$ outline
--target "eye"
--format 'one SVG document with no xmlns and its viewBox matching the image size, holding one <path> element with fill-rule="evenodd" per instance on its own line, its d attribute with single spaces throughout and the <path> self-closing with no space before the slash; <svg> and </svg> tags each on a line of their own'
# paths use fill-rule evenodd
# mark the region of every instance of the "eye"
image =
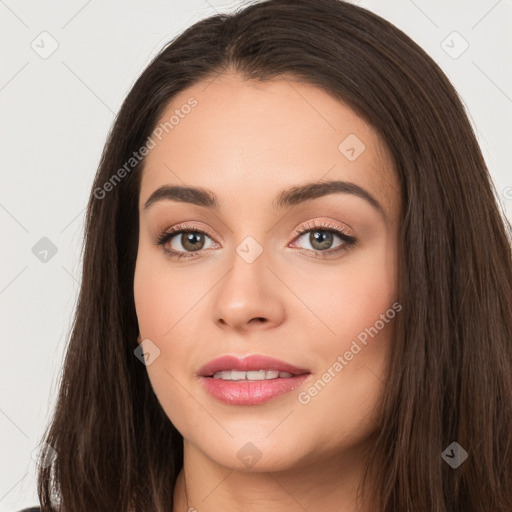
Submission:
<svg viewBox="0 0 512 512">
<path fill-rule="evenodd" d="M 196 252 L 206 249 L 205 244 L 205 239 L 213 240 L 204 232 L 192 226 L 182 224 L 168 229 L 156 237 L 155 244 L 163 246 L 165 252 L 171 257 L 178 259 L 184 257 L 194 257 Z M 169 243 L 170 247 L 166 247 Z"/>
<path fill-rule="evenodd" d="M 318 223 L 312 222 L 296 231 L 295 235 L 298 235 L 298 240 L 304 239 L 309 246 L 306 250 L 314 256 L 322 258 L 337 254 L 341 251 L 347 251 L 355 245 L 356 239 L 340 227 L 327 223 L 322 222 Z M 332 246 L 336 237 L 343 242 L 333 249 Z"/>
<path fill-rule="evenodd" d="M 356 244 L 356 238 L 349 235 L 340 227 L 324 222 L 317 223 L 311 222 L 294 233 L 299 240 L 304 238 L 311 248 L 298 248 L 301 250 L 311 254 L 315 257 L 321 258 L 328 257 L 341 251 L 346 251 Z M 163 246 L 163 250 L 172 258 L 177 259 L 195 257 L 198 252 L 211 248 L 216 244 L 208 234 L 194 226 L 183 224 L 170 228 L 155 237 L 154 241 L 155 245 Z M 343 242 L 333 249 L 333 240 L 337 237 Z M 209 247 L 204 245 L 207 240 L 213 242 Z"/>
</svg>

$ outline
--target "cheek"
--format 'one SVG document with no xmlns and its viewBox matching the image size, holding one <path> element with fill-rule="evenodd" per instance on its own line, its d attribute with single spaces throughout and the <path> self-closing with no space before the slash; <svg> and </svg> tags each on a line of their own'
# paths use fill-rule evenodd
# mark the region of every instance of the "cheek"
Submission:
<svg viewBox="0 0 512 512">
<path fill-rule="evenodd" d="M 134 277 L 134 299 L 136 312 L 140 331 L 142 339 L 148 338 L 153 339 L 158 332 L 155 328 L 158 324 L 154 322 L 159 317 L 163 304 L 160 287 L 158 281 L 154 272 L 151 272 L 151 266 L 147 259 L 141 258 L 139 252 Z"/>
<path fill-rule="evenodd" d="M 188 422 L 193 420 L 187 412 L 188 397 L 182 386 L 185 381 L 185 370 L 180 363 L 186 360 L 188 351 L 187 340 L 180 328 L 179 320 L 184 314 L 181 287 L 174 278 L 170 286 L 171 278 L 167 275 L 158 258 L 152 257 L 141 250 L 138 257 L 134 277 L 134 293 L 135 305 L 141 339 L 149 339 L 160 349 L 160 355 L 150 364 L 146 368 L 152 387 L 163 409 L 178 430 L 187 430 L 191 428 Z M 179 343 L 172 340 L 181 340 Z"/>
<path fill-rule="evenodd" d="M 392 289 L 387 281 L 370 280 L 360 282 L 361 288 L 353 288 L 352 283 L 345 283 L 347 290 L 353 290 L 348 300 L 332 301 L 336 308 L 324 307 L 325 321 L 329 323 L 333 333 L 316 337 L 315 349 L 321 360 L 314 381 L 297 396 L 299 413 L 307 424 L 309 432 L 330 431 L 330 439 L 321 443 L 317 448 L 318 452 L 334 450 L 340 447 L 354 445 L 366 439 L 378 426 L 378 408 L 382 400 L 393 341 L 394 323 L 398 313 L 393 306 L 400 307 L 390 293 Z M 318 443 L 312 434 L 311 443 Z"/>
<path fill-rule="evenodd" d="M 181 288 L 180 282 L 170 276 L 165 259 L 153 248 L 148 248 L 144 243 L 139 248 L 134 277 L 134 295 L 135 307 L 142 338 L 161 339 L 176 321 L 176 317 L 179 316 Z"/>
<path fill-rule="evenodd" d="M 186 315 L 191 310 L 193 303 L 197 302 L 196 293 L 188 287 L 186 294 L 183 292 L 184 284 L 160 264 L 158 257 L 153 259 L 141 257 L 137 262 L 134 279 L 134 289 L 135 305 L 141 340 L 149 339 L 159 348 L 159 356 L 147 368 L 148 374 L 159 399 L 172 399 L 179 391 L 178 382 L 183 382 L 188 368 L 183 364 L 186 360 L 194 337 L 189 333 L 190 323 L 195 318 L 193 314 Z"/>
<path fill-rule="evenodd" d="M 318 315 L 332 331 L 326 335 L 317 337 L 316 349 L 322 356 L 323 367 L 318 373 L 315 380 L 299 398 L 303 413 L 307 413 L 312 429 L 328 429 L 335 433 L 331 441 L 332 445 L 344 442 L 354 443 L 363 438 L 375 429 L 377 424 L 376 408 L 380 404 L 393 341 L 393 325 L 401 308 L 396 295 L 396 281 L 397 277 L 394 247 L 382 243 L 379 250 L 369 251 L 349 265 L 344 266 L 341 272 L 322 287 L 323 294 L 328 297 L 322 301 L 320 291 L 315 299 Z"/>
<path fill-rule="evenodd" d="M 296 282 L 297 295 L 303 298 L 311 313 L 307 316 L 311 318 L 310 325 L 316 327 L 316 335 L 312 338 L 319 341 L 317 348 L 324 351 L 324 355 L 346 350 L 350 345 L 351 340 L 370 329 L 377 323 L 378 330 L 386 331 L 381 322 L 381 315 L 385 315 L 397 299 L 397 276 L 396 253 L 394 246 L 383 240 L 383 244 L 375 244 L 374 249 L 348 255 L 345 261 L 337 267 L 333 267 L 327 271 L 320 267 L 312 272 L 304 273 Z"/>
</svg>

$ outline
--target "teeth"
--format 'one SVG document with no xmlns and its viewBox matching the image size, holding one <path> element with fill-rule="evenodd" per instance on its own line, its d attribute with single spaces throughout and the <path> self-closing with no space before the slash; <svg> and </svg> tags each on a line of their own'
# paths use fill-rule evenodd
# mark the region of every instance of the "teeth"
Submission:
<svg viewBox="0 0 512 512">
<path fill-rule="evenodd" d="M 249 371 L 229 370 L 224 371 L 218 371 L 212 377 L 224 380 L 235 380 L 233 381 L 244 380 L 254 381 L 261 380 L 270 380 L 278 378 L 288 378 L 292 377 L 293 373 L 274 371 L 276 370 L 263 370 Z"/>
</svg>

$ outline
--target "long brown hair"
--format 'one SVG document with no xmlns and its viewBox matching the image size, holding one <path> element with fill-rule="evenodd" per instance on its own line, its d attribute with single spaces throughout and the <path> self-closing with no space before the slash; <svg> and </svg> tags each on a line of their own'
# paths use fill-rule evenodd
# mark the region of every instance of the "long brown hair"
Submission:
<svg viewBox="0 0 512 512">
<path fill-rule="evenodd" d="M 168 102 L 179 92 L 200 81 L 211 79 L 229 68 L 254 81 L 288 76 L 319 87 L 344 101 L 376 129 L 390 150 L 401 185 L 402 212 L 399 241 L 399 296 L 403 309 L 396 319 L 395 336 L 377 438 L 367 465 L 376 475 L 376 485 L 365 491 L 374 493 L 384 512 L 510 512 L 512 508 L 512 269 L 510 224 L 498 205 L 497 194 L 460 99 L 443 72 L 423 50 L 396 27 L 367 10 L 340 0 L 269 0 L 248 5 L 231 14 L 221 14 L 199 21 L 169 43 L 141 74 L 122 105 L 106 143 L 88 203 L 82 285 L 66 356 L 56 409 L 43 440 L 59 454 L 50 466 L 39 468 L 38 491 L 43 511 L 49 512 L 52 506 L 64 512 L 172 510 L 174 484 L 183 463 L 183 440 L 162 409 L 149 382 L 145 366 L 134 356 L 138 327 L 132 291 L 138 239 L 138 197 L 143 159 L 127 171 L 126 163 L 146 142 Z M 455 470 L 441 458 L 443 451 L 454 441 L 467 451 L 468 459 Z M 120 180 L 111 179 L 123 165 L 126 171 Z"/>
</svg>

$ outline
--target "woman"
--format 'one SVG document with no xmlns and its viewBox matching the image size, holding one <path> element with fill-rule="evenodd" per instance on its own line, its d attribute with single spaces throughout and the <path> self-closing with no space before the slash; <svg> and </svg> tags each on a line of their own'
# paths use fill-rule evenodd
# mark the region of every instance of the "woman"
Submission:
<svg viewBox="0 0 512 512">
<path fill-rule="evenodd" d="M 503 512 L 512 510 L 512 271 L 509 225 L 497 206 L 489 174 L 458 95 L 437 65 L 407 36 L 377 15 L 339 0 L 270 0 L 198 22 L 164 48 L 138 79 L 120 110 L 104 150 L 88 206 L 82 286 L 55 414 L 44 438 L 49 450 L 41 455 L 38 489 L 42 511 L 200 511 L 353 511 Z M 58 455 L 46 465 L 51 449 Z"/>
</svg>

